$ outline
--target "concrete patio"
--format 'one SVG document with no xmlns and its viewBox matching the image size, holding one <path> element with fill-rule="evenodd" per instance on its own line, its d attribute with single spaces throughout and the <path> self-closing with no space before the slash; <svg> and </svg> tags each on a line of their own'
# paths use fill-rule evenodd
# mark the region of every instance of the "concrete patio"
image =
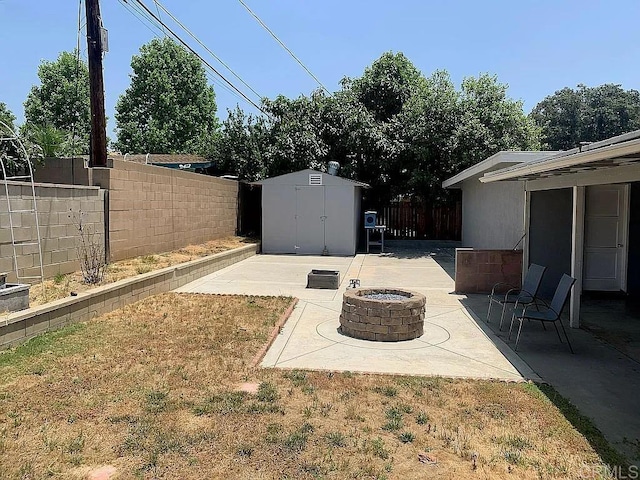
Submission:
<svg viewBox="0 0 640 480">
<path fill-rule="evenodd" d="M 453 274 L 454 262 L 452 249 L 434 246 L 421 252 L 396 247 L 394 253 L 359 255 L 352 257 L 290 256 L 260 255 L 195 281 L 177 290 L 181 292 L 295 296 L 301 300 L 263 360 L 262 365 L 266 367 L 319 369 L 360 372 L 428 375 L 520 381 L 540 378 L 482 323 L 477 321 L 461 302 L 466 297 L 453 294 Z M 378 286 L 399 287 L 423 293 L 427 298 L 424 335 L 418 339 L 393 343 L 353 339 L 338 332 L 342 295 L 352 278 L 359 278 L 362 287 Z M 341 282 L 339 290 L 305 289 L 307 275 L 313 268 L 339 270 Z"/>
<path fill-rule="evenodd" d="M 394 253 L 359 255 L 351 257 L 278 256 L 262 255 L 251 258 L 186 285 L 177 291 L 204 293 L 295 296 L 301 300 L 261 363 L 264 367 L 292 368 L 493 379 L 516 381 L 527 379 L 550 383 L 593 421 L 611 443 L 635 465 L 640 465 L 640 402 L 640 364 L 622 351 L 584 330 L 569 329 L 568 333 L 576 352 L 573 356 L 565 343 L 560 343 L 553 329 L 544 331 L 539 324 L 526 323 L 517 354 L 512 350 L 513 340 L 508 340 L 506 331 L 497 331 L 499 311 L 491 323 L 486 323 L 487 295 L 457 295 L 453 293 L 454 260 L 452 247 L 435 243 L 421 244 L 420 250 L 403 248 L 401 243 L 392 247 Z M 362 286 L 393 286 L 418 291 L 426 296 L 425 334 L 419 339 L 395 343 L 374 342 L 346 337 L 337 332 L 342 298 L 351 278 L 359 278 Z M 317 290 L 305 288 L 307 274 L 313 268 L 340 270 L 341 284 L 339 290 Z M 602 315 L 599 320 L 610 326 L 610 312 L 599 305 Z M 598 310 L 584 312 L 593 321 Z"/>
</svg>

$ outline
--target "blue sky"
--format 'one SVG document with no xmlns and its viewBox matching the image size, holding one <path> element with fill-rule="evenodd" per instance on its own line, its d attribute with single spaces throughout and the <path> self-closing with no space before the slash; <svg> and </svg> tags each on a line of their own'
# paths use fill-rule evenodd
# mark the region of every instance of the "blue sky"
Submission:
<svg viewBox="0 0 640 480">
<path fill-rule="evenodd" d="M 330 90 L 337 90 L 342 76 L 357 76 L 385 51 L 403 52 L 426 76 L 438 69 L 447 69 L 457 86 L 464 77 L 486 72 L 498 75 L 500 81 L 508 84 L 510 97 L 523 100 L 527 113 L 544 97 L 565 86 L 575 87 L 579 82 L 591 86 L 607 83 L 621 84 L 626 89 L 640 89 L 640 30 L 636 22 L 640 16 L 640 3 L 636 0 L 602 1 L 520 0 L 516 1 L 346 0 L 245 0 L 248 4 L 303 61 Z M 279 94 L 294 97 L 311 92 L 317 85 L 247 12 L 237 0 L 161 0 L 163 4 L 261 95 L 271 97 Z M 0 0 L 0 101 L 5 102 L 22 122 L 23 103 L 31 86 L 38 82 L 37 67 L 41 60 L 54 60 L 61 50 L 72 50 L 76 43 L 78 2 L 66 0 Z M 103 23 L 109 31 L 110 51 L 104 59 L 106 105 L 109 122 L 109 135 L 113 136 L 115 102 L 129 84 L 131 56 L 154 35 L 116 0 L 101 0 Z M 252 108 L 214 83 L 221 118 L 238 103 L 249 112 Z M 82 46 L 86 54 L 86 41 L 83 37 Z M 152 8 L 154 0 L 144 0 Z M 236 85 L 240 83 L 226 72 Z M 215 60 L 205 56 L 217 67 Z"/>
</svg>

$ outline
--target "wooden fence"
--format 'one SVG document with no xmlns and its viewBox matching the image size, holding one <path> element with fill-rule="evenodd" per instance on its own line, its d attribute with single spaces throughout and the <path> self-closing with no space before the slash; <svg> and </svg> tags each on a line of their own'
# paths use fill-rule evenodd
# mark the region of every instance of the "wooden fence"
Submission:
<svg viewBox="0 0 640 480">
<path fill-rule="evenodd" d="M 461 203 L 457 202 L 453 204 L 441 206 L 421 205 L 412 205 L 407 202 L 394 202 L 377 208 L 366 208 L 378 211 L 378 224 L 386 226 L 385 235 L 391 239 L 407 239 L 460 240 L 462 223 Z"/>
</svg>

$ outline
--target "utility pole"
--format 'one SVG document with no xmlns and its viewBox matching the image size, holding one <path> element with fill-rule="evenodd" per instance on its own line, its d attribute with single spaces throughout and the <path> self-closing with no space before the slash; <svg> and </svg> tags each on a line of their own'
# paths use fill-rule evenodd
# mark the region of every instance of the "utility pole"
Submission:
<svg viewBox="0 0 640 480">
<path fill-rule="evenodd" d="M 104 101 L 104 89 L 102 59 L 102 44 L 100 11 L 99 0 L 85 0 L 86 8 L 88 60 L 90 88 L 91 123 L 90 156 L 89 167 L 107 167 L 106 123 Z"/>
</svg>

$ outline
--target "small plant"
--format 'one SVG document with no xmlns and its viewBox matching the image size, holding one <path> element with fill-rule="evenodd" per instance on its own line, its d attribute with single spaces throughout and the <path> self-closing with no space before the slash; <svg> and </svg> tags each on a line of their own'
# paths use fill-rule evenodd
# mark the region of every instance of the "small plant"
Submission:
<svg viewBox="0 0 640 480">
<path fill-rule="evenodd" d="M 158 261 L 157 257 L 153 255 L 145 255 L 147 256 L 142 256 L 140 259 L 142 263 L 149 264 L 156 264 Z"/>
<path fill-rule="evenodd" d="M 152 391 L 147 393 L 146 397 L 147 401 L 146 410 L 152 413 L 158 413 L 166 410 L 167 406 L 167 401 L 168 393 L 163 391 Z"/>
<path fill-rule="evenodd" d="M 400 429 L 403 425 L 403 414 L 402 410 L 397 407 L 393 407 L 388 409 L 385 414 L 388 421 L 385 425 L 381 428 L 386 431 L 395 431 Z"/>
<path fill-rule="evenodd" d="M 325 437 L 330 446 L 337 447 L 345 447 L 346 445 L 346 437 L 340 432 L 329 432 Z"/>
<path fill-rule="evenodd" d="M 85 440 L 84 436 L 81 431 L 80 434 L 76 437 L 71 440 L 67 448 L 68 453 L 73 454 L 71 455 L 81 453 L 84 448 L 85 444 Z"/>
<path fill-rule="evenodd" d="M 55 275 L 53 280 L 56 285 L 60 285 L 65 280 L 66 276 L 65 274 L 59 272 Z"/>
<path fill-rule="evenodd" d="M 266 382 L 262 382 L 259 386 L 258 391 L 256 397 L 259 401 L 268 403 L 272 403 L 276 401 L 279 397 L 276 387 L 270 383 Z"/>
<path fill-rule="evenodd" d="M 77 247 L 77 255 L 79 260 L 82 276 L 85 283 L 93 285 L 102 281 L 104 277 L 106 266 L 105 253 L 103 239 L 96 234 L 95 227 L 85 222 L 84 213 L 80 209 L 77 213 L 72 211 L 69 216 L 77 230 L 79 235 L 79 243 Z"/>
<path fill-rule="evenodd" d="M 415 436 L 412 432 L 406 431 L 398 435 L 398 439 L 403 443 L 410 443 L 414 441 L 415 437 Z"/>
<path fill-rule="evenodd" d="M 138 274 L 142 274 L 150 272 L 153 269 L 147 265 L 141 265 L 137 267 L 136 268 L 136 273 Z"/>
<path fill-rule="evenodd" d="M 429 421 L 429 417 L 426 413 L 422 412 L 419 412 L 416 417 L 416 423 L 419 425 L 426 425 Z"/>
<path fill-rule="evenodd" d="M 397 396 L 398 392 L 397 388 L 390 386 L 378 387 L 378 386 L 373 388 L 373 392 L 389 397 L 393 397 Z"/>
<path fill-rule="evenodd" d="M 252 454 L 254 450 L 253 446 L 247 444 L 243 444 L 238 447 L 237 452 L 238 456 L 243 457 L 250 457 Z"/>
<path fill-rule="evenodd" d="M 286 373 L 285 372 L 284 377 L 288 379 L 292 382 L 294 386 L 300 387 L 307 384 L 307 379 L 306 372 L 298 370 L 294 370 Z"/>
<path fill-rule="evenodd" d="M 389 458 L 389 452 L 385 448 L 384 441 L 379 437 L 371 442 L 371 448 L 373 455 L 382 459 L 385 460 Z"/>
</svg>

